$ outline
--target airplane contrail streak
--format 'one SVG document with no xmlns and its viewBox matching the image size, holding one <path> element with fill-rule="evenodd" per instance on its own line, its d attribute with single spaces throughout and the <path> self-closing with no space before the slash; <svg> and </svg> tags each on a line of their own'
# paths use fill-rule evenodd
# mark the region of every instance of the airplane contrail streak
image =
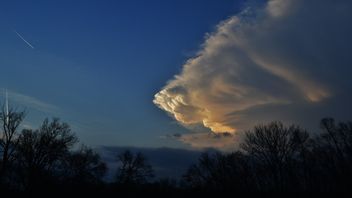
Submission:
<svg viewBox="0 0 352 198">
<path fill-rule="evenodd" d="M 26 44 L 33 49 L 34 49 L 34 46 L 33 46 L 27 41 L 15 30 L 14 31 Z"/>
</svg>

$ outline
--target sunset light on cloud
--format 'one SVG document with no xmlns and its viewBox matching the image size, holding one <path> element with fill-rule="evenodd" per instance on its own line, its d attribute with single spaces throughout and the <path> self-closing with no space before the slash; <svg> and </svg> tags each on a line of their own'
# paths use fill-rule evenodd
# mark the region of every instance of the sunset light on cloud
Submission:
<svg viewBox="0 0 352 198">
<path fill-rule="evenodd" d="M 309 129 L 315 129 L 323 116 L 332 116 L 343 119 L 348 117 L 345 105 L 351 99 L 350 88 L 350 48 L 352 29 L 350 21 L 352 14 L 350 10 L 352 3 L 347 0 L 332 2 L 328 0 L 242 0 L 218 1 L 206 0 L 164 2 L 153 0 L 150 2 L 84 2 L 70 2 L 42 3 L 37 7 L 30 2 L 23 4 L 9 2 L 0 13 L 5 22 L 0 32 L 0 59 L 3 70 L 0 80 L 1 87 L 8 90 L 10 103 L 16 107 L 27 109 L 29 114 L 27 122 L 33 125 L 46 117 L 59 117 L 65 118 L 75 126 L 79 135 L 89 145 L 127 145 L 157 147 L 169 146 L 179 148 L 230 148 L 229 145 L 239 142 L 244 132 L 256 125 L 276 120 L 299 124 Z M 24 10 L 23 15 L 13 15 Z M 165 136 L 174 138 L 160 139 Z"/>
<path fill-rule="evenodd" d="M 237 194 L 241 192 L 291 194 L 295 192 L 352 192 L 352 54 L 352 0 L 81 0 L 66 0 L 36 1 L 13 0 L 0 2 L 0 193 L 32 195 L 58 195 L 64 197 L 71 194 L 124 197 L 145 196 L 182 197 L 186 195 Z"/>
<path fill-rule="evenodd" d="M 220 23 L 214 32 L 208 35 L 197 55 L 186 62 L 181 73 L 175 76 L 160 92 L 155 95 L 154 103 L 159 107 L 167 112 L 183 125 L 198 123 L 216 133 L 233 133 L 247 129 L 254 124 L 264 122 L 268 119 L 275 120 L 281 120 L 283 114 L 295 117 L 295 113 L 284 110 L 291 106 L 302 108 L 329 100 L 334 100 L 334 89 L 340 86 L 339 78 L 329 71 L 345 67 L 349 63 L 335 64 L 340 57 L 331 54 L 327 55 L 330 47 L 329 41 L 337 36 L 335 31 L 344 34 L 351 31 L 350 24 L 335 25 L 334 22 L 349 14 L 340 10 L 344 6 L 351 6 L 346 0 L 341 4 L 328 1 L 319 1 L 319 7 L 313 1 L 291 0 L 270 0 L 265 5 L 248 7 L 242 12 Z M 283 110 L 281 115 L 266 115 L 262 117 L 251 118 L 248 113 L 255 114 L 256 107 L 265 108 L 270 112 L 271 108 Z M 334 32 L 323 31 L 317 27 L 329 26 Z M 317 13 L 323 16 L 316 18 Z M 187 143 L 191 138 L 185 138 Z"/>
</svg>

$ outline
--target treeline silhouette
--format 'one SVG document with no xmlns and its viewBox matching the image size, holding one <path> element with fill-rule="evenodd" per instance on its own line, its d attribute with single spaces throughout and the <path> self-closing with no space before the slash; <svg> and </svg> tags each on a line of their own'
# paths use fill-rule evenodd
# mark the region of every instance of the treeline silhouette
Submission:
<svg viewBox="0 0 352 198">
<path fill-rule="evenodd" d="M 93 149 L 83 145 L 78 146 L 78 139 L 71 130 L 69 125 L 57 119 L 45 119 L 38 129 L 19 129 L 25 117 L 25 112 L 13 109 L 7 110 L 3 109 L 0 113 L 1 136 L 0 143 L 0 188 L 1 192 L 24 193 L 67 193 L 71 192 L 88 193 L 107 193 L 111 194 L 124 193 L 134 194 L 151 192 L 163 193 L 175 196 L 185 193 L 242 192 L 320 192 L 351 191 L 352 167 L 352 122 L 341 122 L 337 123 L 331 118 L 322 119 L 320 126 L 321 130 L 313 135 L 297 125 L 285 126 L 280 122 L 274 122 L 264 125 L 258 125 L 252 130 L 246 132 L 242 142 L 237 150 L 231 153 L 223 153 L 219 152 L 203 153 L 196 164 L 192 165 L 180 180 L 169 178 L 155 179 L 153 168 L 142 153 L 134 153 L 127 151 L 117 154 L 116 159 L 118 163 L 117 171 L 113 182 L 104 182 L 104 176 L 107 171 L 107 166 Z"/>
</svg>

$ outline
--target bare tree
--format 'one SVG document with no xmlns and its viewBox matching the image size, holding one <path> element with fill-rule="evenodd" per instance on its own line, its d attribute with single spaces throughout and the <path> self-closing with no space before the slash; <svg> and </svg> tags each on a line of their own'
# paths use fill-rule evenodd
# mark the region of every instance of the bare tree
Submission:
<svg viewBox="0 0 352 198">
<path fill-rule="evenodd" d="M 352 122 L 344 122 L 336 123 L 334 119 L 330 118 L 323 118 L 320 125 L 323 131 L 321 135 L 320 136 L 320 142 L 328 147 L 330 151 L 334 153 L 338 160 L 343 161 L 348 161 L 352 160 Z"/>
<path fill-rule="evenodd" d="M 320 171 L 320 174 L 315 174 L 321 184 L 323 189 L 339 189 L 347 192 L 350 188 L 350 179 L 352 175 L 352 122 L 337 122 L 331 118 L 325 118 L 321 120 L 320 126 L 322 131 L 316 139 L 313 150 L 313 161 L 316 163 L 314 168 Z M 323 172 L 323 177 L 321 176 Z"/>
<path fill-rule="evenodd" d="M 23 111 L 17 111 L 13 108 L 7 109 L 4 105 L 0 114 L 0 121 L 2 126 L 2 130 L 0 144 L 1 160 L 0 173 L 0 177 L 5 172 L 10 162 L 14 161 L 14 154 L 15 148 L 18 142 L 17 135 L 18 131 L 17 131 L 20 125 L 25 117 L 25 112 Z"/>
<path fill-rule="evenodd" d="M 252 168 L 250 167 L 249 158 L 240 152 L 236 152 L 229 154 L 224 154 L 218 152 L 214 153 L 203 153 L 198 160 L 198 163 L 191 166 L 183 177 L 184 181 L 189 187 L 194 189 L 211 190 L 235 190 L 239 191 L 244 190 L 249 190 L 249 188 L 255 188 L 253 181 Z"/>
<path fill-rule="evenodd" d="M 268 124 L 256 126 L 253 131 L 247 131 L 244 141 L 241 145 L 241 147 L 245 152 L 256 160 L 259 167 L 264 167 L 262 172 L 264 175 L 260 176 L 264 185 L 270 188 L 283 188 L 290 185 L 284 183 L 290 180 L 284 178 L 289 172 L 290 165 L 296 160 L 299 159 L 300 154 L 305 148 L 309 141 L 309 134 L 304 130 L 297 126 L 293 125 L 286 127 L 280 122 L 272 122 Z"/>
<path fill-rule="evenodd" d="M 53 119 L 50 123 L 48 119 L 45 119 L 43 123 L 39 129 L 34 131 L 32 130 L 24 130 L 19 137 L 16 152 L 18 166 L 21 167 L 23 181 L 25 186 L 30 185 L 35 185 L 35 181 L 42 180 L 46 175 L 50 174 L 57 169 L 57 165 L 65 159 L 73 145 L 77 142 L 76 136 L 72 133 L 68 124 L 59 122 L 59 119 Z M 41 174 L 44 177 L 40 177 Z"/>
<path fill-rule="evenodd" d="M 101 182 L 102 177 L 104 176 L 107 170 L 106 163 L 102 162 L 100 156 L 90 148 L 86 146 L 82 146 L 79 150 L 68 155 L 65 160 L 64 170 L 65 174 L 63 175 L 67 178 L 63 178 L 71 183 L 75 184 L 80 183 L 82 184 L 87 183 L 97 183 Z"/>
<path fill-rule="evenodd" d="M 134 184 L 143 184 L 153 177 L 154 177 L 153 170 L 151 166 L 148 162 L 146 158 L 139 152 L 136 154 L 134 154 L 128 150 L 126 150 L 126 151 L 117 156 L 120 165 L 117 172 L 117 176 L 116 179 L 119 184 L 123 184 L 127 185 Z"/>
</svg>

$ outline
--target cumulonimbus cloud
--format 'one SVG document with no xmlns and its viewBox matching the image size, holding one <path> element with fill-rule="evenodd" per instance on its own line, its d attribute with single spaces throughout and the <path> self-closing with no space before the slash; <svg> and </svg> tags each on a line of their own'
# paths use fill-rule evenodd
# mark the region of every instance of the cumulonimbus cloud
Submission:
<svg viewBox="0 0 352 198">
<path fill-rule="evenodd" d="M 183 125 L 200 124 L 210 129 L 215 133 L 234 133 L 239 130 L 244 130 L 261 121 L 282 119 L 289 117 L 294 122 L 297 113 L 309 115 L 304 109 L 315 108 L 328 109 L 328 106 L 319 105 L 337 98 L 346 93 L 346 88 L 351 88 L 351 80 L 347 80 L 350 69 L 351 59 L 349 53 L 352 47 L 352 40 L 350 36 L 352 32 L 352 2 L 348 0 L 331 1 L 327 0 L 270 0 L 262 7 L 249 7 L 239 14 L 231 17 L 218 25 L 216 31 L 208 35 L 198 54 L 186 62 L 181 73 L 175 76 L 161 91 L 156 94 L 153 102 L 159 107 L 167 112 Z M 286 111 L 295 107 L 295 111 Z M 193 138 L 187 137 L 187 142 Z"/>
</svg>

